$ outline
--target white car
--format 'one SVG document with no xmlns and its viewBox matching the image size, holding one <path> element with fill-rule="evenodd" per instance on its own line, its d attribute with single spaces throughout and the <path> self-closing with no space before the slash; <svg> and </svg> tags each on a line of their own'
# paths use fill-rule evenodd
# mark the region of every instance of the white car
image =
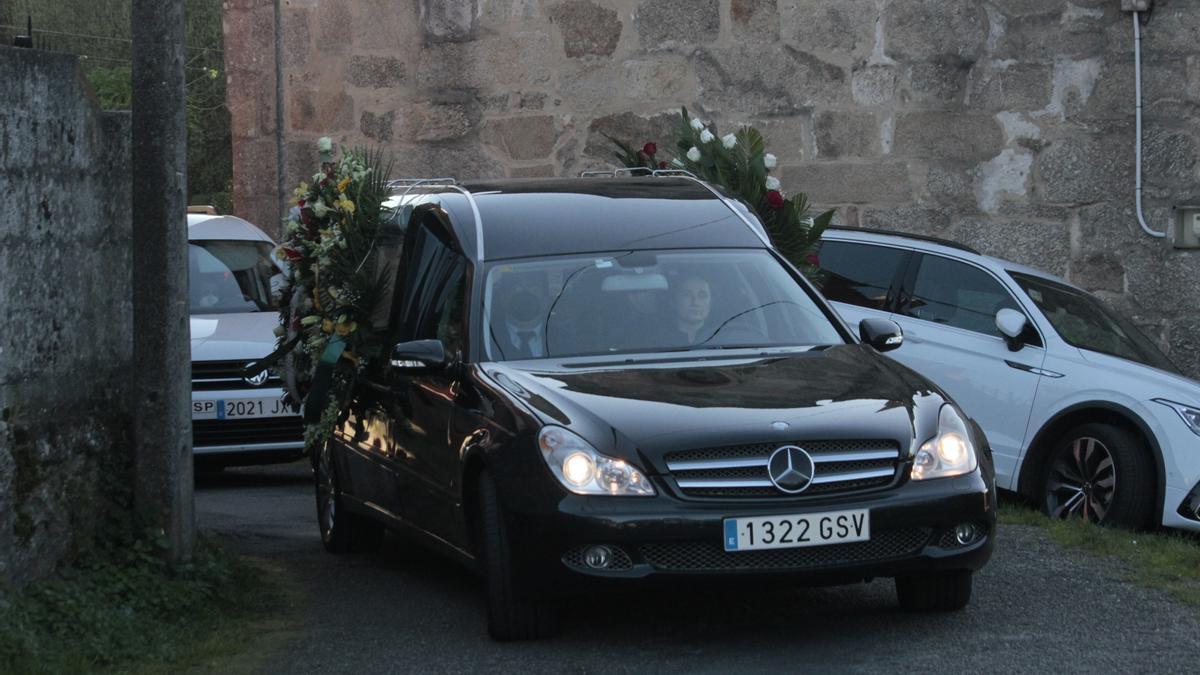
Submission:
<svg viewBox="0 0 1200 675">
<path fill-rule="evenodd" d="M 300 416 L 283 401 L 283 387 L 278 377 L 265 370 L 246 377 L 244 367 L 270 354 L 275 348 L 274 328 L 278 325 L 277 291 L 284 277 L 273 257 L 274 242 L 258 228 L 237 217 L 188 214 L 189 248 L 189 299 L 191 336 L 193 447 L 198 469 L 219 469 L 225 466 L 291 461 L 303 455 L 303 428 Z"/>
<path fill-rule="evenodd" d="M 983 255 L 954 242 L 898 233 L 842 228 L 826 230 L 819 252 L 819 286 L 850 325 L 871 317 L 892 319 L 904 329 L 903 346 L 887 355 L 934 381 L 982 425 L 993 449 L 998 487 L 1028 495 L 1050 515 L 1136 527 L 1167 526 L 1200 532 L 1200 383 L 1187 377 L 1129 321 L 1077 286 L 1035 269 Z"/>
</svg>

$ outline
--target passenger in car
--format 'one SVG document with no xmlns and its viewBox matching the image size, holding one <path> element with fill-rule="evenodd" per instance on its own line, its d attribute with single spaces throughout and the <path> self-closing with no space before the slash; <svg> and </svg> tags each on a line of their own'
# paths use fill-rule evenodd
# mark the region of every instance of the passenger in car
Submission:
<svg viewBox="0 0 1200 675">
<path fill-rule="evenodd" d="M 705 330 L 712 308 L 712 294 L 709 282 L 698 275 L 686 275 L 674 285 L 672 292 L 673 306 L 676 316 L 676 328 L 680 344 L 692 345 L 705 339 L 709 336 Z"/>
</svg>

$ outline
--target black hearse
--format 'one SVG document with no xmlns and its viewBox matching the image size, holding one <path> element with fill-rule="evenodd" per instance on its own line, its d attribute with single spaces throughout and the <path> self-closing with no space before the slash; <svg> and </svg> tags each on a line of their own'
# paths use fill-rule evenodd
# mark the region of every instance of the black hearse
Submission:
<svg viewBox="0 0 1200 675">
<path fill-rule="evenodd" d="M 805 278 L 772 248 L 761 224 L 745 206 L 691 176 L 663 176 L 430 183 L 409 189 L 402 210 L 405 230 L 388 322 L 395 342 L 391 363 L 358 379 L 353 409 L 314 460 L 322 541 L 337 553 L 376 543 L 382 526 L 401 530 L 478 570 L 486 577 L 490 634 L 496 639 L 520 639 L 550 632 L 556 599 L 600 585 L 675 578 L 782 577 L 784 582 L 843 583 L 894 576 L 900 605 L 911 610 L 955 610 L 969 601 L 972 576 L 991 556 L 996 503 L 990 450 L 980 429 L 934 384 L 880 354 L 902 343 L 900 328 L 887 320 L 866 320 L 852 333 Z"/>
</svg>

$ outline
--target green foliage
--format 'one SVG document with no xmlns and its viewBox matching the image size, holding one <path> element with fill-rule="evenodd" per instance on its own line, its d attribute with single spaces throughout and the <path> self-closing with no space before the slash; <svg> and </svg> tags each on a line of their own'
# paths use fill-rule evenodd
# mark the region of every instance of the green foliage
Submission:
<svg viewBox="0 0 1200 675">
<path fill-rule="evenodd" d="M 127 110 L 131 108 L 132 98 L 131 67 L 127 66 L 105 67 L 94 67 L 87 71 L 87 76 L 96 94 L 99 105 L 105 110 Z"/>
<path fill-rule="evenodd" d="M 187 184 L 191 203 L 210 203 L 214 200 L 201 201 L 198 196 L 229 191 L 232 174 L 232 142 L 230 120 L 226 101 L 221 0 L 185 0 L 185 39 L 186 115 L 188 139 L 188 165 Z M 55 51 L 78 54 L 85 75 L 96 93 L 100 106 L 108 110 L 130 110 L 132 98 L 130 0 L 16 0 L 7 20 L 24 24 L 24 16 L 30 16 L 40 43 Z M 231 212 L 231 204 L 225 207 L 215 204 L 222 213 Z"/>
<path fill-rule="evenodd" d="M 118 535 L 51 578 L 30 586 L 0 610 L 0 671 L 19 673 L 80 673 L 108 667 L 176 663 L 186 658 L 207 635 L 235 620 L 248 619 L 268 606 L 271 592 L 255 568 L 201 539 L 192 565 L 173 570 L 164 563 L 161 555 L 167 544 L 162 536 L 145 535 L 137 538 Z"/>
<path fill-rule="evenodd" d="M 674 131 L 675 159 L 668 164 L 658 156 L 634 149 L 630 144 L 606 135 L 617 147 L 616 157 L 626 168 L 651 170 L 669 167 L 685 170 L 725 191 L 728 195 L 741 200 L 753 210 L 762 222 L 775 248 L 800 269 L 813 273 L 813 259 L 821 234 L 831 221 L 835 212 L 831 210 L 814 217 L 810 215 L 807 197 L 802 192 L 785 198 L 778 185 L 778 180 L 769 175 L 776 159 L 767 153 L 765 140 L 758 130 L 749 126 L 742 126 L 728 138 L 718 137 L 715 131 L 690 116 L 684 107 Z"/>
</svg>

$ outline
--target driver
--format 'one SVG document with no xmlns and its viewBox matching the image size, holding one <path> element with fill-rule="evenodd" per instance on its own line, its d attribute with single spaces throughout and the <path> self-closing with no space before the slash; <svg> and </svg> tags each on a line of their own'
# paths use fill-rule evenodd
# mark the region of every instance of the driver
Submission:
<svg viewBox="0 0 1200 675">
<path fill-rule="evenodd" d="M 545 356 L 545 328 L 548 292 L 545 276 L 538 272 L 522 272 L 508 275 L 497 284 L 497 306 L 501 315 L 496 323 L 493 339 L 507 359 L 540 358 Z"/>
</svg>

